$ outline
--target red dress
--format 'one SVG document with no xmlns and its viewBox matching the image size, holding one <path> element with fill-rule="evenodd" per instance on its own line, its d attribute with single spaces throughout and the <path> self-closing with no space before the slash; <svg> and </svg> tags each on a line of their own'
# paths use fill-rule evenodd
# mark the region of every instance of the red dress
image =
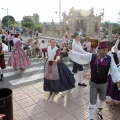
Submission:
<svg viewBox="0 0 120 120">
<path fill-rule="evenodd" d="M 1 69 L 5 69 L 6 67 L 5 63 L 4 54 L 1 54 L 2 50 L 2 43 L 0 41 L 0 65 Z"/>
</svg>

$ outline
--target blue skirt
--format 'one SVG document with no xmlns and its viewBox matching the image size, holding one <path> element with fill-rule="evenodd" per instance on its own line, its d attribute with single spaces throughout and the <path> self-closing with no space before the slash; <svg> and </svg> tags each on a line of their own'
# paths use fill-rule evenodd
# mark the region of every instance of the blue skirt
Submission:
<svg viewBox="0 0 120 120">
<path fill-rule="evenodd" d="M 71 89 L 75 87 L 75 81 L 74 76 L 65 64 L 61 62 L 58 62 L 57 64 L 58 68 L 59 78 L 58 80 L 49 80 L 45 78 L 44 79 L 44 89 L 43 87 L 44 91 L 57 92 L 65 91 Z"/>
<path fill-rule="evenodd" d="M 109 76 L 108 81 L 107 95 L 108 97 L 109 95 L 112 99 L 120 101 L 120 90 L 118 90 L 118 88 L 116 84 L 114 83 L 113 82 L 111 76 Z"/>
</svg>

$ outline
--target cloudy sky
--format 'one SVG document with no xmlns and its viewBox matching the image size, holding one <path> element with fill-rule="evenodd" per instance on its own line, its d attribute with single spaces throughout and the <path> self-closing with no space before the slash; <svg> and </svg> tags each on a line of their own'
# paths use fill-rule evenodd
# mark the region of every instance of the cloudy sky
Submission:
<svg viewBox="0 0 120 120">
<path fill-rule="evenodd" d="M 14 16 L 15 20 L 17 21 L 21 21 L 23 17 L 24 16 L 29 15 L 33 15 L 33 13 L 37 13 L 40 17 L 40 22 L 47 21 L 45 22 L 52 21 L 52 19 L 56 22 L 60 21 L 59 20 L 59 15 L 54 13 L 59 11 L 59 0 L 1 0 L 0 2 L 0 21 L 7 13 L 7 11 L 2 9 L 1 8 L 8 8 L 8 14 Z M 89 9 L 93 7 L 94 7 L 94 11 L 95 15 L 96 13 L 98 14 L 102 11 L 99 9 L 104 8 L 104 21 L 110 20 L 112 22 L 117 22 L 118 12 L 120 12 L 120 4 L 119 0 L 61 0 L 61 12 L 67 11 L 65 12 L 68 13 L 70 8 L 73 7 L 75 8 L 73 9 Z"/>
</svg>

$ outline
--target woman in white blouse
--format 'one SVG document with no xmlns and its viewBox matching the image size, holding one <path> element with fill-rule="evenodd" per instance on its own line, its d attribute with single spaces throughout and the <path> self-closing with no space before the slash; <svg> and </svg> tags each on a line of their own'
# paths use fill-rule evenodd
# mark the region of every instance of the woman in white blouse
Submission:
<svg viewBox="0 0 120 120">
<path fill-rule="evenodd" d="M 90 52 L 91 50 L 91 43 L 88 36 L 87 38 L 86 36 L 86 39 L 83 44 L 82 46 L 84 50 Z"/>
</svg>

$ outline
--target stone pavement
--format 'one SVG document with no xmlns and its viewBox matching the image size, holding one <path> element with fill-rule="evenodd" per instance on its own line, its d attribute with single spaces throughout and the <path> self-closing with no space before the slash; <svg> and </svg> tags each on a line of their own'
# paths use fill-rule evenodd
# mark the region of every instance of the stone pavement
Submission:
<svg viewBox="0 0 120 120">
<path fill-rule="evenodd" d="M 76 85 L 76 87 L 70 91 L 66 91 L 58 94 L 57 95 L 53 95 L 50 97 L 49 93 L 43 91 L 43 80 L 42 82 L 38 82 L 38 83 L 26 86 L 15 89 L 13 89 L 13 96 L 14 116 L 14 120 L 89 120 L 88 115 L 89 94 L 89 85 L 86 87 L 81 87 Z M 109 106 L 105 104 L 103 111 L 104 120 L 120 120 L 120 105 L 113 106 Z M 89 81 L 86 78 L 84 82 L 88 84 Z M 97 115 L 96 113 L 95 118 L 95 120 L 98 120 Z"/>
<path fill-rule="evenodd" d="M 14 116 L 14 120 L 89 120 L 88 115 L 89 94 L 89 78 L 88 72 L 85 72 L 84 76 L 84 80 L 85 82 L 88 86 L 86 87 L 82 87 L 78 86 L 76 81 L 76 87 L 70 91 L 66 91 L 50 97 L 48 92 L 44 92 L 43 89 L 43 70 L 45 59 L 34 58 L 30 57 L 31 65 L 23 72 L 17 71 L 17 72 L 11 67 L 7 66 L 7 67 L 4 72 L 4 82 L 0 82 L 0 88 L 7 87 L 12 89 L 13 91 L 13 100 Z M 109 106 L 105 104 L 103 111 L 104 120 L 120 120 L 120 105 L 110 106 Z M 69 60 L 65 60 L 64 63 L 69 67 L 70 71 L 72 67 L 72 63 Z M 6 54 L 5 55 L 6 63 L 11 55 L 12 54 L 8 53 Z M 97 118 L 97 113 L 96 116 L 95 120 L 99 120 Z M 84 68 L 84 72 L 85 71 L 89 69 Z"/>
</svg>

